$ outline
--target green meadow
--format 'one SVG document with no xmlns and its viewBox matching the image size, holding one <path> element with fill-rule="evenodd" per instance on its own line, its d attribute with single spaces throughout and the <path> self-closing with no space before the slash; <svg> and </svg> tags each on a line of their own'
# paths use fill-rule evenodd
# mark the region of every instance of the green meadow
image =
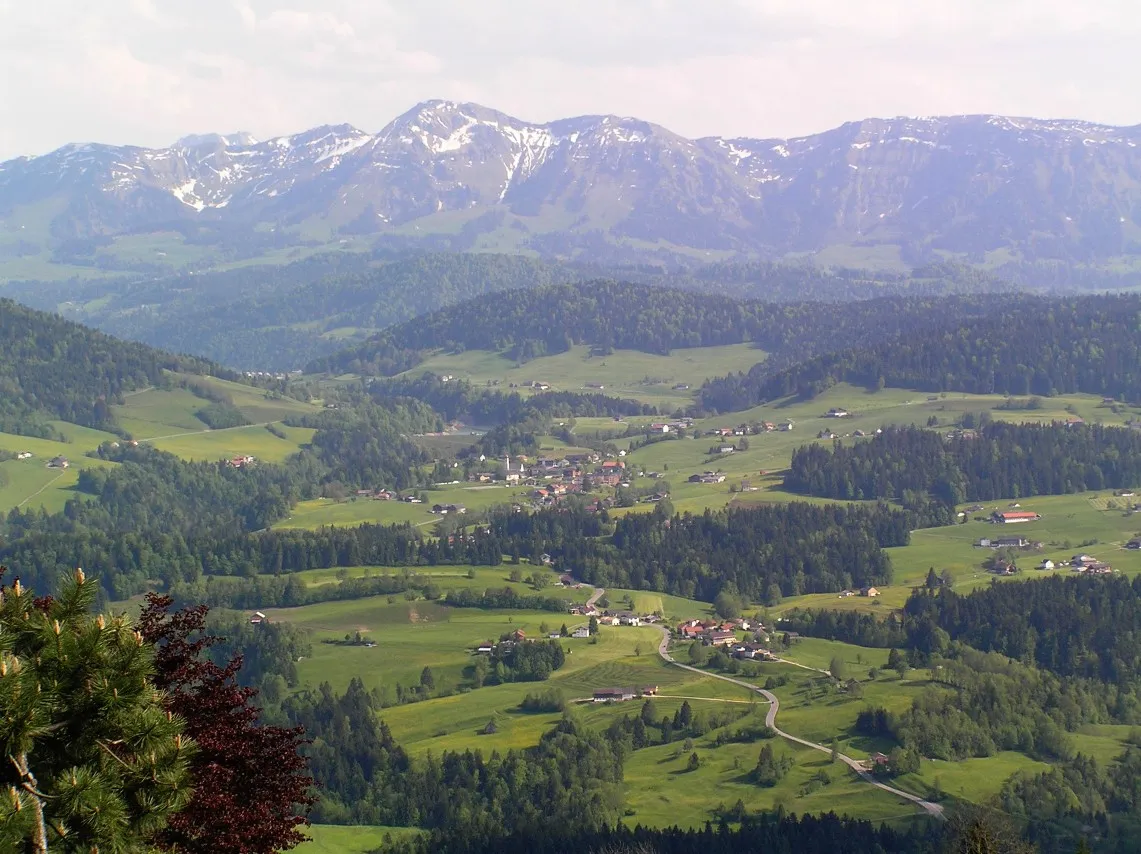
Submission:
<svg viewBox="0 0 1141 854">
<path fill-rule="evenodd" d="M 310 839 L 291 850 L 296 854 L 366 854 L 391 841 L 396 841 L 418 835 L 419 831 L 409 828 L 373 826 L 355 826 L 313 825 L 303 831 Z"/>
<path fill-rule="evenodd" d="M 0 488 L 0 513 L 16 507 L 26 508 L 41 507 L 53 513 L 62 510 L 66 501 L 79 495 L 75 488 L 81 471 L 87 468 L 108 466 L 113 464 L 84 456 L 87 452 L 96 449 L 102 442 L 117 440 L 115 435 L 64 422 L 50 422 L 68 440 L 64 442 L 0 433 L 0 449 L 16 454 L 30 452 L 34 456 L 25 460 L 10 460 L 0 463 L 0 470 L 7 474 L 8 483 Z M 58 456 L 65 456 L 70 464 L 68 468 L 49 468 L 47 463 Z"/>
<path fill-rule="evenodd" d="M 432 525 L 442 518 L 430 512 L 435 503 L 447 504 L 452 503 L 465 505 L 471 514 L 497 505 L 525 502 L 533 487 L 518 488 L 497 484 L 477 484 L 459 483 L 425 489 L 426 500 L 421 505 L 392 500 L 381 501 L 365 497 L 351 497 L 342 501 L 323 498 L 300 502 L 287 518 L 277 523 L 274 527 L 283 528 L 311 529 L 328 525 L 356 525 L 368 522 L 386 524 L 409 522 L 418 525 Z"/>
<path fill-rule="evenodd" d="M 520 365 L 500 354 L 487 351 L 471 351 L 455 354 L 438 353 L 408 372 L 414 376 L 427 371 L 463 378 L 478 386 L 497 381 L 502 385 L 542 382 L 557 390 L 572 391 L 598 391 L 611 396 L 636 399 L 671 411 L 692 404 L 694 392 L 706 379 L 748 369 L 765 358 L 765 353 L 747 344 L 690 349 L 679 349 L 666 356 L 620 349 L 607 356 L 592 355 L 588 346 L 576 346 L 561 354 L 538 358 Z M 685 384 L 689 389 L 674 389 Z"/>
<path fill-rule="evenodd" d="M 217 460 L 246 454 L 271 462 L 281 462 L 311 440 L 314 430 L 288 427 L 277 422 L 290 416 L 317 411 L 315 406 L 291 399 L 275 398 L 263 390 L 213 378 L 195 377 L 195 381 L 204 384 L 229 397 L 252 425 L 212 430 L 195 414 L 210 403 L 184 389 L 149 389 L 127 395 L 124 405 L 112 407 L 119 422 L 135 439 L 186 459 L 197 460 Z M 286 436 L 282 439 L 270 432 L 265 425 L 276 423 L 276 428 Z"/>
<path fill-rule="evenodd" d="M 810 401 L 786 399 L 748 410 L 696 421 L 695 428 L 704 431 L 758 422 L 793 422 L 792 430 L 745 436 L 748 448 L 727 454 L 709 452 L 714 446 L 739 444 L 741 437 L 716 438 L 708 436 L 659 441 L 628 453 L 627 462 L 646 472 L 659 472 L 670 485 L 675 510 L 697 512 L 734 502 L 745 503 L 811 499 L 786 493 L 779 484 L 795 450 L 808 443 L 837 441 L 830 438 L 817 438 L 822 431 L 835 432 L 842 442 L 856 441 L 855 432 L 873 433 L 875 429 L 891 425 L 914 424 L 925 425 L 934 417 L 938 426 L 950 427 L 966 412 L 991 411 L 993 418 L 1017 421 L 1060 421 L 1075 414 L 1092 423 L 1123 425 L 1136 411 L 1120 406 L 1117 412 L 1102 404 L 1100 398 L 1087 395 L 1070 395 L 1044 399 L 1041 410 L 1010 410 L 998 408 L 1007 400 L 1003 396 L 955 394 L 937 395 L 891 388 L 873 392 L 848 385 L 838 385 Z M 727 477 L 722 484 L 687 484 L 688 477 L 705 471 L 719 471 Z M 584 432 L 605 430 L 606 419 L 582 419 Z M 825 417 L 830 408 L 847 409 L 851 416 L 841 419 Z M 631 423 L 641 424 L 653 419 L 630 419 Z"/>
<path fill-rule="evenodd" d="M 1009 501 L 987 503 L 983 512 L 969 514 L 966 524 L 912 531 L 909 546 L 887 549 L 893 565 L 893 583 L 876 587 L 881 595 L 874 598 L 859 597 L 840 598 L 834 593 L 789 597 L 770 610 L 775 615 L 794 607 L 808 607 L 865 611 L 884 614 L 903 605 L 912 588 L 923 583 L 931 567 L 939 574 L 949 569 L 955 590 L 964 592 L 996 581 L 1000 583 L 1073 572 L 1066 564 L 1078 552 L 1087 553 L 1129 576 L 1141 573 L 1141 551 L 1123 548 L 1128 541 L 1141 535 L 1141 515 L 1125 511 L 1126 499 L 1115 498 L 1111 490 L 1071 495 L 1034 497 L 1019 501 L 1021 508 L 1042 514 L 1040 521 L 1006 526 L 973 519 L 990 513 L 994 509 L 1006 509 Z M 1016 560 L 1020 573 L 1009 577 L 999 577 L 985 570 L 983 563 L 993 552 L 975 545 L 980 539 L 1017 535 L 1043 546 L 1021 550 Z M 1052 570 L 1035 569 L 1046 558 L 1058 565 Z"/>
</svg>

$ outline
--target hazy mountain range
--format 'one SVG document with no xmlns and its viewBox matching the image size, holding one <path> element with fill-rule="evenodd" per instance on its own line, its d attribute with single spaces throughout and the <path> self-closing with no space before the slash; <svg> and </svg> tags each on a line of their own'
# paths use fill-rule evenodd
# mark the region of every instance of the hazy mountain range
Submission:
<svg viewBox="0 0 1141 854">
<path fill-rule="evenodd" d="M 478 105 L 433 101 L 416 106 L 374 134 L 343 124 L 262 141 L 245 134 L 187 136 L 167 149 L 75 143 L 45 155 L 0 163 L 0 256 L 139 270 L 199 265 L 309 246 L 339 245 L 534 252 L 544 256 L 636 259 L 657 253 L 713 259 L 819 254 L 832 263 L 865 263 L 878 257 L 916 265 L 949 256 L 978 263 L 1046 259 L 1099 264 L 1141 251 L 1141 128 L 988 116 L 869 119 L 797 139 L 688 139 L 649 122 L 612 116 L 585 116 L 536 125 Z"/>
</svg>

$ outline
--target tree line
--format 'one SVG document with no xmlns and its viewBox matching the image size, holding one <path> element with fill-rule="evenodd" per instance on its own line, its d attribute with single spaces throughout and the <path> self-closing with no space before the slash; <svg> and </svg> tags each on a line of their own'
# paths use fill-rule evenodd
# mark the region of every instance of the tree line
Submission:
<svg viewBox="0 0 1141 854">
<path fill-rule="evenodd" d="M 1046 424 L 991 422 L 974 431 L 961 431 L 946 435 L 914 426 L 890 428 L 871 439 L 847 445 L 836 442 L 830 448 L 819 444 L 803 446 L 795 451 L 783 485 L 792 492 L 843 500 L 880 499 L 910 503 L 909 497 L 930 495 L 952 507 L 965 502 L 1071 493 L 1141 485 L 1141 431 L 1097 425 Z"/>
<path fill-rule="evenodd" d="M 819 506 L 794 502 L 786 504 L 745 507 L 668 517 L 659 509 L 649 514 L 628 514 L 616 520 L 608 537 L 602 537 L 608 518 L 578 508 L 557 509 L 528 514 L 493 512 L 488 523 L 510 554 L 535 557 L 548 552 L 580 579 L 597 586 L 651 589 L 711 602 L 721 592 L 755 602 L 775 602 L 786 596 L 887 583 L 891 577 L 891 564 L 884 548 L 905 544 L 909 538 L 909 515 L 883 506 Z"/>
</svg>

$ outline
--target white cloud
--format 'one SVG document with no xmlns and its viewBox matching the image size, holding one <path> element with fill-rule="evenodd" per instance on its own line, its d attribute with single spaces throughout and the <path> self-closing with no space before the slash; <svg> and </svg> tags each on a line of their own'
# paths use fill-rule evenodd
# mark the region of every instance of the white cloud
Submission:
<svg viewBox="0 0 1141 854">
<path fill-rule="evenodd" d="M 434 97 L 475 100 L 527 119 L 545 120 L 573 114 L 613 112 L 645 118 L 687 135 L 784 136 L 811 132 L 870 115 L 988 112 L 1085 118 L 1116 123 L 1141 122 L 1141 103 L 1134 91 L 1141 55 L 1134 47 L 1141 28 L 1134 0 L 821 0 L 622 0 L 582 0 L 572 4 L 547 0 L 289 0 L 203 0 L 191 5 L 142 0 L 109 0 L 96 6 L 74 0 L 0 1 L 0 96 L 5 120 L 0 126 L 0 158 L 45 150 L 76 139 L 163 146 L 186 132 L 249 130 L 260 136 L 293 132 L 321 123 L 349 122 L 373 131 L 420 100 Z"/>
</svg>

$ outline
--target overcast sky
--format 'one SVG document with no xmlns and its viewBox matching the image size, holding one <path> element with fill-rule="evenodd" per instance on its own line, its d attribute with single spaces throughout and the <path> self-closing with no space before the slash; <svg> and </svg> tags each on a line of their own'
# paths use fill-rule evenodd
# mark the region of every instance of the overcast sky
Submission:
<svg viewBox="0 0 1141 854">
<path fill-rule="evenodd" d="M 261 139 L 322 124 L 348 122 L 372 132 L 419 101 L 434 98 L 476 101 L 530 121 L 589 113 L 614 113 L 652 120 L 687 136 L 787 136 L 810 133 L 863 117 L 983 112 L 1087 119 L 1117 124 L 1141 124 L 1141 11 L 1133 0 L 561 0 L 194 0 L 0 0 L 0 158 L 47 151 L 72 140 L 161 146 L 191 132 L 248 130 Z"/>
</svg>

